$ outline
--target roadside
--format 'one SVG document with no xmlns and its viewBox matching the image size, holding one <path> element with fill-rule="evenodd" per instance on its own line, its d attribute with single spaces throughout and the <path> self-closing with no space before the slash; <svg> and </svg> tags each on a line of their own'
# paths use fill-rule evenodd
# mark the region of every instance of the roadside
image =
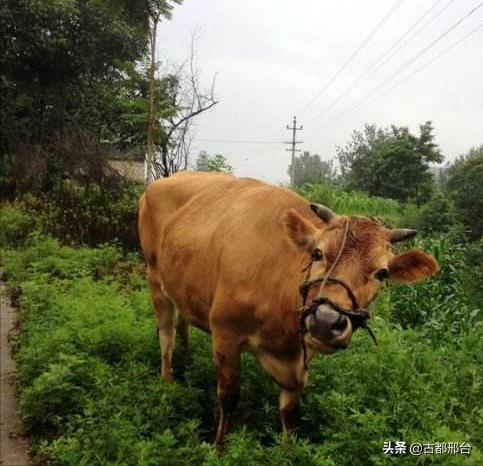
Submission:
<svg viewBox="0 0 483 466">
<path fill-rule="evenodd" d="M 11 354 L 11 349 L 9 341 L 9 335 L 15 324 L 15 311 L 12 307 L 4 284 L 0 283 L 1 350 L 0 359 L 1 372 L 0 415 L 1 438 L 0 461 L 0 466 L 26 466 L 30 464 L 28 453 L 28 442 L 17 434 L 20 426 L 19 415 L 17 408 L 14 384 L 12 380 L 16 373 L 16 366 Z"/>
</svg>

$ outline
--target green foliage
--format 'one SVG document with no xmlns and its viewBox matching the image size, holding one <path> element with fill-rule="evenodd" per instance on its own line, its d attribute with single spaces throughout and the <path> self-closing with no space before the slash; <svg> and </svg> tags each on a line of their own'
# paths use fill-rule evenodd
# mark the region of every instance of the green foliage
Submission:
<svg viewBox="0 0 483 466">
<path fill-rule="evenodd" d="M 388 289 L 378 301 L 373 320 L 380 346 L 374 347 L 366 334 L 358 331 L 349 350 L 328 357 L 318 356 L 311 365 L 309 384 L 303 395 L 300 428 L 291 445 L 282 444 L 277 404 L 278 390 L 251 354 L 242 358 L 242 396 L 225 449 L 222 454 L 212 447 L 217 411 L 215 370 L 212 362 L 210 337 L 195 329 L 190 357 L 178 348 L 174 355 L 176 385 L 166 384 L 159 381 L 159 353 L 153 313 L 145 280 L 134 256 L 127 257 L 112 245 L 97 249 L 67 247 L 50 238 L 34 234 L 23 249 L 7 251 L 3 258 L 6 278 L 22 290 L 20 302 L 20 334 L 16 344 L 21 407 L 25 429 L 31 436 L 38 461 L 63 466 L 120 464 L 159 465 L 306 465 L 355 466 L 397 464 L 474 465 L 481 464 L 481 432 L 483 428 L 482 393 L 483 334 L 476 315 L 471 316 L 470 305 L 461 288 L 464 249 L 450 238 L 426 239 L 418 245 L 435 253 L 443 269 L 435 279 L 415 286 Z M 473 445 L 471 458 L 446 455 L 389 457 L 382 454 L 383 441 L 403 439 L 408 442 L 466 441 Z M 346 208 L 353 207 L 362 199 L 350 204 L 346 198 Z"/>
<path fill-rule="evenodd" d="M 430 121 L 420 126 L 420 135 L 416 136 L 410 133 L 408 128 L 393 126 L 387 130 L 379 129 L 374 125 L 366 125 L 364 133 L 355 131 L 352 135 L 352 141 L 343 148 L 338 148 L 337 157 L 341 165 L 342 174 L 350 188 L 362 190 L 372 195 L 387 197 L 406 202 L 410 201 L 420 204 L 426 201 L 430 198 L 434 183 L 432 175 L 428 170 L 429 164 L 442 161 L 442 156 L 437 146 L 434 142 L 433 129 Z"/>
<path fill-rule="evenodd" d="M 307 184 L 298 189 L 299 193 L 310 201 L 323 204 L 327 206 L 339 214 L 354 215 L 362 215 L 370 217 L 376 217 L 385 222 L 396 225 L 403 225 L 406 227 L 412 227 L 415 220 L 410 219 L 418 216 L 410 212 L 416 208 L 410 205 L 403 206 L 396 201 L 375 196 L 370 196 L 362 192 L 346 192 L 339 188 L 329 184 Z"/>
<path fill-rule="evenodd" d="M 0 8 L 1 49 L 0 66 L 2 72 L 0 86 L 0 196 L 7 199 L 26 192 L 47 192 L 66 176 L 76 179 L 83 177 L 99 182 L 99 176 L 92 178 L 92 166 L 105 168 L 105 154 L 110 151 L 134 153 L 138 158 L 142 155 L 146 137 L 147 115 L 147 78 L 142 62 L 146 59 L 147 47 L 150 38 L 149 19 L 155 11 L 163 20 L 171 18 L 173 6 L 182 0 L 133 1 L 129 0 L 57 0 L 53 1 L 5 0 Z M 169 75 L 156 80 L 154 95 L 157 119 L 171 117 L 178 111 L 170 96 L 181 94 L 179 81 L 176 77 Z M 163 126 L 158 123 L 156 137 L 160 144 L 166 137 Z M 89 151 L 83 150 L 82 143 L 87 139 L 92 147 Z M 73 142 L 65 152 L 66 140 Z M 96 144 L 102 151 L 91 149 Z"/>
<path fill-rule="evenodd" d="M 140 70 L 133 63 L 125 63 L 123 72 L 125 78 L 118 82 L 115 105 L 109 123 L 111 149 L 118 150 L 123 155 L 128 151 L 138 159 L 143 159 L 146 148 L 146 124 L 149 113 L 149 83 L 145 72 Z M 171 96 L 179 93 L 181 84 L 176 76 L 169 74 L 153 81 L 154 111 L 156 118 L 153 134 L 155 146 L 159 146 L 168 143 L 165 129 L 161 122 L 176 115 L 178 110 Z"/>
<path fill-rule="evenodd" d="M 327 161 L 323 161 L 318 154 L 311 154 L 307 151 L 304 151 L 299 157 L 295 157 L 294 170 L 294 186 L 300 186 L 308 183 L 315 184 L 319 183 L 321 184 L 331 182 L 336 179 L 336 175 L 332 160 Z M 292 167 L 290 164 L 287 173 L 291 176 L 292 174 Z"/>
<path fill-rule="evenodd" d="M 3 2 L 0 11 L 0 22 L 2 26 L 2 56 L 0 63 L 3 75 L 0 85 L 2 100 L 0 119 L 1 135 L 7 139 L 0 142 L 10 145 L 22 140 L 37 143 L 44 141 L 57 131 L 77 125 L 85 129 L 91 128 L 103 132 L 114 100 L 114 84 L 121 78 L 122 62 L 139 60 L 145 49 L 147 38 L 147 20 L 141 16 L 132 15 L 127 2 L 64 0 L 48 1 L 8 0 Z"/>
<path fill-rule="evenodd" d="M 94 246 L 116 240 L 126 249 L 138 249 L 137 226 L 137 203 L 143 189 L 140 185 L 124 181 L 117 185 L 105 188 L 93 183 L 83 186 L 73 181 L 65 180 L 54 188 L 50 193 L 37 197 L 29 196 L 24 199 L 22 206 L 24 210 L 37 219 L 40 229 L 45 233 L 53 235 L 66 244 L 85 244 Z"/>
<path fill-rule="evenodd" d="M 461 225 L 458 223 L 457 214 L 454 204 L 449 198 L 439 191 L 436 191 L 428 202 L 421 207 L 418 218 L 416 227 L 427 233 L 448 233 L 448 232 L 456 229 L 460 229 Z"/>
<path fill-rule="evenodd" d="M 34 230 L 36 225 L 35 219 L 24 210 L 15 204 L 6 203 L 0 206 L 0 247 L 11 247 L 20 246 Z"/>
<path fill-rule="evenodd" d="M 5 253 L 9 267 L 4 271 L 9 281 L 17 284 L 30 279 L 37 274 L 43 275 L 47 274 L 52 277 L 60 279 L 77 279 L 91 275 L 98 278 L 107 277 L 117 270 L 118 265 L 121 261 L 122 255 L 116 247 L 111 245 L 104 245 L 98 249 L 82 248 L 74 249 L 60 244 L 58 240 L 51 237 L 36 233 L 29 238 L 27 245 L 20 254 L 7 249 Z M 134 261 L 137 256 L 133 255 L 129 260 Z"/>
<path fill-rule="evenodd" d="M 196 170 L 201 171 L 207 171 L 224 172 L 233 173 L 233 167 L 228 164 L 226 159 L 223 155 L 219 154 L 209 155 L 206 151 L 201 151 L 196 161 Z"/>
<path fill-rule="evenodd" d="M 54 433 L 62 429 L 70 416 L 81 413 L 90 396 L 96 391 L 96 384 L 101 380 L 106 380 L 106 368 L 98 361 L 92 358 L 87 360 L 72 354 L 66 355 L 60 352 L 56 358 L 58 362 L 49 364 L 35 380 L 32 385 L 24 390 L 21 399 L 21 409 L 25 414 L 23 418 L 23 425 L 26 432 L 32 432 L 38 430 L 50 431 Z"/>
<path fill-rule="evenodd" d="M 476 302 L 483 308 L 483 236 L 479 239 L 469 244 L 466 253 L 466 263 L 467 279 L 465 283 L 468 293 L 474 296 Z"/>
<path fill-rule="evenodd" d="M 483 173 L 483 145 L 478 148 L 473 148 L 465 155 L 456 160 L 449 169 L 446 187 L 448 193 L 450 197 L 454 202 L 457 209 L 456 213 L 459 219 L 465 226 L 471 239 L 479 238 L 483 236 L 483 185 L 482 181 Z"/>
<path fill-rule="evenodd" d="M 427 282 L 420 283 L 409 286 L 393 286 L 388 289 L 390 304 L 388 316 L 390 320 L 405 328 L 420 328 L 427 341 L 431 341 L 438 345 L 443 341 L 451 341 L 456 344 L 473 329 L 481 327 L 481 313 L 472 300 L 467 297 L 465 282 L 469 279 L 466 270 L 467 257 L 464 245 L 447 237 L 440 236 L 433 238 L 429 237 L 419 241 L 415 244 L 435 256 L 440 266 L 440 270 L 436 276 Z"/>
</svg>

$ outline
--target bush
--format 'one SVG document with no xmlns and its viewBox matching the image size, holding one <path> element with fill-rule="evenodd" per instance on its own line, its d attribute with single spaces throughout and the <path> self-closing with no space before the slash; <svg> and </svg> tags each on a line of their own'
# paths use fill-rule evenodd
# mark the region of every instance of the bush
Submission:
<svg viewBox="0 0 483 466">
<path fill-rule="evenodd" d="M 50 278 L 67 279 L 74 279 L 89 276 L 97 279 L 122 274 L 127 275 L 134 269 L 142 270 L 138 255 L 133 253 L 126 254 L 119 248 L 114 245 L 105 244 L 95 249 L 85 247 L 77 248 L 62 246 L 57 239 L 38 233 L 34 233 L 29 237 L 23 250 L 19 251 L 8 250 L 4 251 L 5 260 L 4 273 L 11 285 L 17 285 L 34 277 L 38 279 L 44 275 Z"/>
<path fill-rule="evenodd" d="M 483 308 L 483 237 L 478 240 L 468 244 L 465 255 L 465 266 L 463 275 L 465 279 L 464 284 L 468 294 L 474 297 L 474 301 L 478 303 Z"/>
<path fill-rule="evenodd" d="M 60 434 L 71 416 L 82 413 L 89 398 L 94 396 L 98 390 L 97 384 L 101 381 L 107 382 L 108 368 L 94 358 L 84 359 L 76 355 L 59 353 L 56 363 L 50 363 L 39 376 L 34 379 L 32 385 L 27 387 L 23 390 L 20 402 L 20 407 L 23 413 L 23 425 L 26 432 L 31 433 L 38 431 L 50 432 L 54 434 Z"/>
<path fill-rule="evenodd" d="M 48 194 L 37 198 L 30 197 L 23 205 L 26 211 L 37 217 L 42 231 L 55 237 L 65 244 L 94 246 L 115 240 L 124 248 L 128 250 L 137 250 L 139 246 L 137 234 L 137 201 L 143 190 L 142 186 L 128 182 L 123 182 L 115 187 L 104 188 L 96 184 L 83 186 L 69 180 L 65 180 Z"/>
<path fill-rule="evenodd" d="M 434 233 L 446 233 L 457 230 L 463 231 L 462 226 L 458 223 L 456 211 L 453 204 L 450 199 L 438 191 L 431 199 L 431 200 L 420 209 L 416 227 L 429 234 Z"/>
<path fill-rule="evenodd" d="M 446 185 L 446 190 L 449 196 L 454 202 L 457 209 L 457 215 L 460 220 L 466 227 L 468 236 L 472 239 L 475 240 L 483 236 L 483 217 L 481 214 L 483 211 L 483 186 L 481 178 L 483 171 L 483 145 L 472 149 L 466 154 L 455 160 L 448 170 L 448 177 Z"/>
<path fill-rule="evenodd" d="M 0 247 L 17 247 L 22 245 L 25 241 L 30 233 L 34 231 L 36 223 L 33 217 L 25 211 L 17 204 L 6 203 L 0 206 Z"/>
</svg>

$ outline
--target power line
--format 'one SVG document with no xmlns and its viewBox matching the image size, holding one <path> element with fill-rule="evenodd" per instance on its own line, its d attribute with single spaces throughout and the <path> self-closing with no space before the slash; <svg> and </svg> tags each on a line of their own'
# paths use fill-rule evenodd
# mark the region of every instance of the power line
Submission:
<svg viewBox="0 0 483 466">
<path fill-rule="evenodd" d="M 425 29 L 430 24 L 436 19 L 453 4 L 455 0 L 449 0 L 446 4 L 415 31 L 401 44 L 394 51 L 391 55 L 387 57 L 380 63 L 378 65 L 372 72 L 376 72 L 390 60 L 394 56 Z"/>
<path fill-rule="evenodd" d="M 405 0 L 397 0 L 391 8 L 377 24 L 369 34 L 362 42 L 358 47 L 342 65 L 334 75 L 324 84 L 320 90 L 309 102 L 305 104 L 299 112 L 300 115 L 317 100 L 325 91 L 340 75 L 344 70 L 370 41 L 378 31 L 390 18 L 401 5 Z"/>
<path fill-rule="evenodd" d="M 448 47 L 434 57 L 418 68 L 415 71 L 405 78 L 401 80 L 394 86 L 390 88 L 388 92 L 390 92 L 395 89 L 401 85 L 406 81 L 410 79 L 420 72 L 422 71 L 445 54 L 465 40 L 474 34 L 479 30 L 483 28 L 483 23 L 482 23 L 458 40 L 454 42 Z"/>
<path fill-rule="evenodd" d="M 348 115 L 347 114 L 335 121 L 330 123 L 321 129 L 328 129 L 337 125 L 344 121 L 355 113 L 358 113 L 372 106 L 377 100 L 393 91 L 418 74 L 462 42 L 483 28 L 483 23 L 478 26 L 453 43 L 445 49 L 423 64 L 407 76 L 399 81 L 393 86 L 386 90 L 363 106 Z"/>
<path fill-rule="evenodd" d="M 340 93 L 338 97 L 325 107 L 310 120 L 315 120 L 332 108 L 345 97 L 358 87 L 357 85 L 368 75 L 372 74 L 376 71 L 396 54 L 400 50 L 444 11 L 455 0 L 451 0 L 435 15 L 434 15 L 420 28 L 393 53 L 387 56 L 404 38 L 409 33 L 443 0 L 437 0 L 417 19 L 373 62 L 354 80 Z"/>
<path fill-rule="evenodd" d="M 385 86 L 395 79 L 403 71 L 423 55 L 469 17 L 477 11 L 483 5 L 483 1 L 482 1 L 452 25 L 414 56 L 405 62 L 394 72 L 387 77 L 372 89 L 344 109 L 336 118 L 336 120 L 348 113 L 352 113 L 360 104 L 383 88 Z M 320 130 L 319 129 L 308 134 L 309 136 Z"/>
<path fill-rule="evenodd" d="M 254 140 L 237 140 L 215 139 L 196 139 L 197 142 L 210 142 L 217 143 L 238 144 L 282 144 L 285 142 L 281 141 L 268 141 L 264 140 L 260 141 Z"/>
</svg>

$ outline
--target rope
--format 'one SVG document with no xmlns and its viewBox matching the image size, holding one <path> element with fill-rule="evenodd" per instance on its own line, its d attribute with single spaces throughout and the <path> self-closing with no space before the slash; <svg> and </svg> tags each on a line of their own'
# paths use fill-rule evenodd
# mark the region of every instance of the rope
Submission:
<svg viewBox="0 0 483 466">
<path fill-rule="evenodd" d="M 324 288 L 328 280 L 338 263 L 342 255 L 346 242 L 348 234 L 349 226 L 349 220 L 347 220 L 345 224 L 345 227 L 344 234 L 341 246 L 335 259 L 329 270 L 325 275 L 321 285 L 318 293 L 317 298 L 320 298 L 322 295 L 322 291 Z"/>
</svg>

